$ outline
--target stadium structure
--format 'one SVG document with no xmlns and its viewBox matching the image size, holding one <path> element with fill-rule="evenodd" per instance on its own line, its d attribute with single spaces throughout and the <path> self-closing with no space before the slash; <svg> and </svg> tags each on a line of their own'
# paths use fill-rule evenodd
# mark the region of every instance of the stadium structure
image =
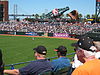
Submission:
<svg viewBox="0 0 100 75">
<path fill-rule="evenodd" d="M 96 0 L 96 11 L 95 12 L 96 16 L 95 21 L 99 18 L 100 12 L 100 0 Z"/>
<path fill-rule="evenodd" d="M 8 0 L 0 0 L 0 21 L 8 21 Z"/>
<path fill-rule="evenodd" d="M 13 13 L 15 14 L 10 14 L 8 13 L 9 3 L 8 5 L 9 1 L 7 0 L 0 0 L 0 21 L 8 21 L 9 20 L 9 16 L 13 16 L 15 21 L 15 16 L 33 16 L 31 15 L 20 15 Z M 66 8 L 56 8 L 51 11 L 48 13 L 42 16 L 41 17 L 39 21 L 46 21 L 47 19 L 51 20 L 50 19 L 56 20 L 54 19 L 59 18 L 61 17 L 62 14 L 63 16 L 63 13 L 69 10 L 69 7 L 64 7 Z M 78 15 L 78 12 L 75 10 L 71 11 L 73 12 L 68 13 L 68 16 L 72 18 L 70 19 L 77 19 Z M 17 9 L 13 10 L 16 11 L 17 11 Z M 16 8 L 17 8 L 17 7 L 16 6 Z"/>
<path fill-rule="evenodd" d="M 16 15 L 13 14 L 13 15 L 8 14 L 8 7 L 10 6 L 8 4 L 9 1 L 8 0 L 0 0 L 0 21 L 8 21 L 9 20 L 9 15 L 11 16 L 14 16 L 15 17 Z M 59 8 L 59 9 L 57 8 L 53 10 L 45 15 L 41 17 L 43 19 L 43 18 L 47 18 L 48 19 L 49 18 L 49 19 L 51 18 L 54 19 L 61 16 L 65 12 L 69 10 L 69 7 L 65 7 L 65 8 Z M 96 8 L 95 8 L 96 10 L 95 10 L 95 15 L 97 16 L 95 18 L 94 20 L 95 20 L 96 23 L 97 22 L 100 14 L 100 0 L 96 0 Z M 73 10 L 72 12 L 68 13 L 69 18 L 70 17 L 70 18 L 75 20 L 78 19 L 78 12 L 76 10 Z M 20 16 L 25 16 L 25 15 L 20 15 Z M 32 16 L 32 15 L 29 15 L 29 16 Z M 19 15 L 18 15 L 19 16 Z M 27 15 L 26 15 L 27 16 Z M 100 19 L 99 20 L 100 20 Z"/>
</svg>

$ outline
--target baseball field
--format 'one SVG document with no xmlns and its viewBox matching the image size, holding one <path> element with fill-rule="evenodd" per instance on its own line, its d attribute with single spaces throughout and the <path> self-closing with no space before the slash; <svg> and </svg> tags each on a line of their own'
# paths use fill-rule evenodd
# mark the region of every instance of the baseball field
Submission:
<svg viewBox="0 0 100 75">
<path fill-rule="evenodd" d="M 70 53 L 74 52 L 73 49 L 74 48 L 70 45 L 75 42 L 77 41 L 69 38 L 55 38 L 45 37 L 41 37 L 25 36 L 20 36 L 4 35 L 0 35 L 0 49 L 1 49 L 3 54 L 3 58 L 5 65 L 10 64 L 12 64 L 22 62 L 30 61 L 35 60 L 34 55 L 33 47 L 34 48 L 38 46 L 38 45 L 42 45 L 46 47 L 48 51 L 47 56 L 47 58 L 54 57 L 56 56 L 56 52 L 54 51 L 53 50 L 58 47 L 58 46 L 63 45 L 67 47 L 68 53 Z M 22 67 L 21 65 L 20 67 Z M 18 66 L 17 68 L 19 68 Z"/>
</svg>

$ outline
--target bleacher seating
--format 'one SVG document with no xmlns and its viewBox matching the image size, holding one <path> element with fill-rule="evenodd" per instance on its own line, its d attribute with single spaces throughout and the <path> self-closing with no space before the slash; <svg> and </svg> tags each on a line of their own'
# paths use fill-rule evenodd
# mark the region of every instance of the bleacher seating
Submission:
<svg viewBox="0 0 100 75">
<path fill-rule="evenodd" d="M 47 72 L 45 72 L 38 75 L 53 75 L 53 72 L 51 71 Z"/>
<path fill-rule="evenodd" d="M 69 75 L 68 72 L 71 67 L 66 67 L 64 68 L 57 70 L 59 71 L 53 72 L 54 71 L 45 72 L 38 75 Z"/>
<path fill-rule="evenodd" d="M 68 72 L 71 67 L 67 67 L 60 69 L 57 71 L 52 74 L 54 75 L 68 75 Z"/>
</svg>

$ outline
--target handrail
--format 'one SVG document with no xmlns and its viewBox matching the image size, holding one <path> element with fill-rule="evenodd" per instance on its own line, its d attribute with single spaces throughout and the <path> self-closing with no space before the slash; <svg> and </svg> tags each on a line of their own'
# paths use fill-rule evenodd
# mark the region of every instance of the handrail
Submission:
<svg viewBox="0 0 100 75">
<path fill-rule="evenodd" d="M 10 65 L 11 69 L 14 69 L 14 66 L 17 65 L 24 64 L 36 61 L 37 60 L 32 60 L 34 61 L 29 61 L 23 62 L 12 64 L 5 65 L 5 67 L 9 67 Z M 57 56 L 53 57 L 47 58 L 48 60 L 51 59 L 57 58 Z M 74 52 L 75 53 L 70 53 L 66 55 L 72 55 L 76 53 Z M 71 59 L 71 58 L 72 57 L 68 58 Z"/>
</svg>

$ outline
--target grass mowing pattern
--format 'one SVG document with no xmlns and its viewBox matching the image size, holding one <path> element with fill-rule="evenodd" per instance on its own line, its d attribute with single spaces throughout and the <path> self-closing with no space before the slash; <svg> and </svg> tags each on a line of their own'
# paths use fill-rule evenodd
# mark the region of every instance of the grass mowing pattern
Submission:
<svg viewBox="0 0 100 75">
<path fill-rule="evenodd" d="M 56 56 L 56 52 L 52 50 L 54 50 L 55 47 L 56 49 L 59 45 L 63 45 L 67 47 L 68 51 L 68 53 L 72 53 L 73 51 L 73 47 L 71 47 L 71 43 L 76 42 L 74 41 L 65 39 L 55 38 L 50 38 L 36 37 L 32 37 L 16 36 L 10 36 L 0 35 L 0 48 L 1 48 L 3 52 L 3 56 L 5 64 L 10 64 L 22 62 L 28 61 L 35 60 L 33 52 L 33 48 L 39 46 L 37 45 L 42 45 L 46 47 L 48 51 L 47 57 L 52 57 Z"/>
</svg>

